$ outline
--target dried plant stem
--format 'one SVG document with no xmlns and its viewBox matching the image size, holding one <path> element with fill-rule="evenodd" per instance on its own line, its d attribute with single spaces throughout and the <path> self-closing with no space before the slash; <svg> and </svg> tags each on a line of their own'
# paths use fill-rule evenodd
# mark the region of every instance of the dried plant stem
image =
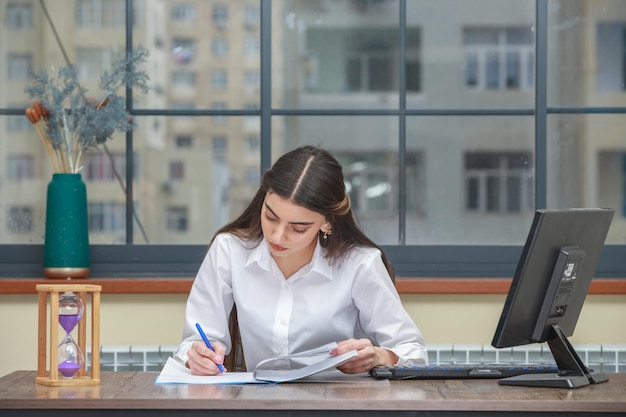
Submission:
<svg viewBox="0 0 626 417">
<path fill-rule="evenodd" d="M 76 172 L 80 172 L 80 171 L 82 167 L 82 163 L 80 163 L 80 156 L 82 148 L 82 147 L 79 140 L 77 140 L 76 142 L 75 140 L 75 145 L 72 154 L 72 156 L 74 167 L 76 170 Z"/>
<path fill-rule="evenodd" d="M 65 162 L 64 152 L 62 148 L 62 144 L 57 148 L 55 149 L 58 160 L 59 159 L 61 167 L 62 172 L 66 173 L 67 171 L 68 173 L 67 167 L 66 160 Z"/>
<path fill-rule="evenodd" d="M 54 151 L 51 144 L 50 140 L 45 133 L 45 128 L 43 125 L 44 123 L 41 119 L 34 124 L 34 125 L 37 132 L 45 147 L 53 166 L 54 173 L 59 173 L 59 169 L 56 162 L 56 158 L 54 156 Z"/>
<path fill-rule="evenodd" d="M 63 129 L 66 134 L 62 135 L 65 141 L 65 150 L 63 154 L 66 171 L 67 172 L 75 173 L 71 162 L 70 154 L 72 147 L 70 143 L 70 132 L 68 126 L 67 114 L 63 111 Z"/>
</svg>

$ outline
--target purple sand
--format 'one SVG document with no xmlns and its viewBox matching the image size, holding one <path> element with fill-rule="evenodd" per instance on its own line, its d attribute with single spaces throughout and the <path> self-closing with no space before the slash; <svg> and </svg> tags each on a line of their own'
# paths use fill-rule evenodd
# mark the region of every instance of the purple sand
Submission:
<svg viewBox="0 0 626 417">
<path fill-rule="evenodd" d="M 80 317 L 77 313 L 73 315 L 59 315 L 59 322 L 64 329 L 65 329 L 66 333 L 70 333 L 74 328 L 80 319 Z"/>
<path fill-rule="evenodd" d="M 68 378 L 73 376 L 81 367 L 81 365 L 71 361 L 64 361 L 58 365 L 58 370 L 63 376 Z"/>
</svg>

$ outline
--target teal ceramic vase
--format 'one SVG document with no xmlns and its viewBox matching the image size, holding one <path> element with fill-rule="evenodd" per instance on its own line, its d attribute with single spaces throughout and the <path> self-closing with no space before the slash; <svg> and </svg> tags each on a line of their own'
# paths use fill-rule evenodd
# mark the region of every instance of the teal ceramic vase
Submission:
<svg viewBox="0 0 626 417">
<path fill-rule="evenodd" d="M 90 251 L 88 235 L 87 201 L 86 188 L 80 174 L 62 173 L 54 173 L 47 189 L 46 222 L 44 244 L 44 273 L 48 278 L 67 279 L 86 278 L 90 271 Z"/>
</svg>

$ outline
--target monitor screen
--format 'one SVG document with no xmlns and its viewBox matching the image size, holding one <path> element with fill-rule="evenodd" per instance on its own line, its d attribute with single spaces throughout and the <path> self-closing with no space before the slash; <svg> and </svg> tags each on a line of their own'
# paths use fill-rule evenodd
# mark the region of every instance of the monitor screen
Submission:
<svg viewBox="0 0 626 417">
<path fill-rule="evenodd" d="M 531 374 L 501 379 L 499 383 L 509 385 L 543 386 L 572 388 L 608 380 L 606 375 L 588 370 L 567 339 L 573 333 L 604 245 L 614 211 L 613 209 L 553 209 L 537 210 L 515 272 L 492 343 L 493 347 L 500 348 L 547 342 L 559 369 L 558 374 Z"/>
</svg>

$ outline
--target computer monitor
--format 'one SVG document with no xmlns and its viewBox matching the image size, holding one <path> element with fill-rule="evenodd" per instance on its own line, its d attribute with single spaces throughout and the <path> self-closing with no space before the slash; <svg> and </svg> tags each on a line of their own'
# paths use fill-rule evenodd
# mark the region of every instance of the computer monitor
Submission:
<svg viewBox="0 0 626 417">
<path fill-rule="evenodd" d="M 499 384 L 512 385 L 574 388 L 609 380 L 606 374 L 588 369 L 568 340 L 573 333 L 607 236 L 614 210 L 597 208 L 581 209 L 545 209 L 536 211 L 527 239 L 519 260 L 491 345 L 500 348 L 547 342 L 558 368 L 558 374 L 528 374 L 500 379 Z"/>
</svg>

